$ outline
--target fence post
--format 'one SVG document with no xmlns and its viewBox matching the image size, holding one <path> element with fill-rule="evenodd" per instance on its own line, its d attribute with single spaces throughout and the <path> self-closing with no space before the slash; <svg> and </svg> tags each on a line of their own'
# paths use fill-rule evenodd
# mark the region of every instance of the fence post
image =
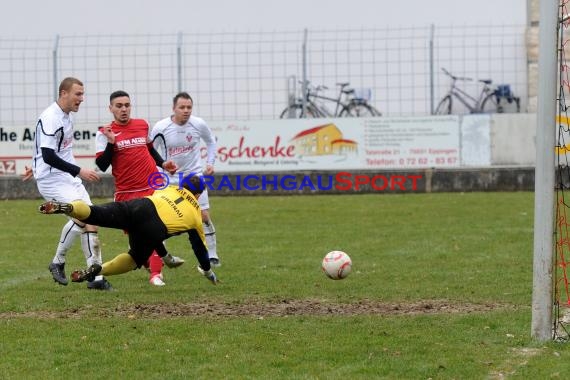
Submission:
<svg viewBox="0 0 570 380">
<path fill-rule="evenodd" d="M 431 115 L 433 115 L 435 111 L 434 98 L 434 31 L 435 27 L 434 24 L 431 24 L 430 32 L 429 51 L 429 55 L 430 77 L 430 107 Z"/>
<path fill-rule="evenodd" d="M 288 104 L 289 109 L 287 117 L 290 118 L 295 118 L 296 116 L 296 111 L 294 106 L 296 102 L 296 85 L 297 77 L 294 75 L 292 75 L 287 78 Z"/>
<path fill-rule="evenodd" d="M 54 101 L 58 100 L 59 95 L 59 91 L 58 74 L 57 75 L 58 69 L 58 65 L 57 56 L 59 45 L 59 41 L 60 37 L 57 33 L 55 37 L 54 46 L 52 51 L 53 69 L 53 75 L 54 97 Z"/>
<path fill-rule="evenodd" d="M 182 32 L 178 32 L 177 45 L 177 84 L 178 92 L 182 92 L 182 40 L 183 36 Z"/>
<path fill-rule="evenodd" d="M 302 93 L 301 97 L 302 105 L 302 116 L 306 118 L 306 109 L 307 105 L 306 102 L 307 84 L 308 86 L 307 77 L 307 44 L 308 30 L 306 27 L 304 30 L 304 34 L 302 48 Z"/>
</svg>

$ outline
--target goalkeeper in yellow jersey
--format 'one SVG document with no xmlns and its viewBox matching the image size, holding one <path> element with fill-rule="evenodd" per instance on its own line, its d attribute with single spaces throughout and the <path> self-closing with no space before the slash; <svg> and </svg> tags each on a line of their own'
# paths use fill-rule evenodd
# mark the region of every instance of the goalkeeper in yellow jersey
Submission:
<svg viewBox="0 0 570 380">
<path fill-rule="evenodd" d="M 189 174 L 176 186 L 169 186 L 161 190 L 157 190 L 151 196 L 120 202 L 112 202 L 100 205 L 90 205 L 80 200 L 67 203 L 53 201 L 45 202 L 39 206 L 39 212 L 46 214 L 65 214 L 91 225 L 127 230 L 130 248 L 128 253 L 122 253 L 101 265 L 95 264 L 83 270 L 74 271 L 71 276 L 73 282 L 91 281 L 98 275 L 110 276 L 125 273 L 138 268 L 145 264 L 155 248 L 160 246 L 165 239 L 183 233 L 187 233 L 194 253 L 199 263 L 198 270 L 214 284 L 218 282 L 216 275 L 211 269 L 208 252 L 205 242 L 201 212 L 197 199 L 204 190 L 204 183 L 197 175 Z"/>
</svg>

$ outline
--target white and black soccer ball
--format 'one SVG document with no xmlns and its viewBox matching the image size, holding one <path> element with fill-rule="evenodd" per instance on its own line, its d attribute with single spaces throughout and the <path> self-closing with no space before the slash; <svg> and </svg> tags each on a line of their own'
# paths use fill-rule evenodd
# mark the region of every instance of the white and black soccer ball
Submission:
<svg viewBox="0 0 570 380">
<path fill-rule="evenodd" d="M 326 254 L 322 261 L 322 269 L 326 276 L 334 280 L 338 280 L 346 278 L 351 272 L 352 268 L 352 261 L 348 254 L 342 251 L 335 250 L 337 251 L 332 251 Z"/>
</svg>

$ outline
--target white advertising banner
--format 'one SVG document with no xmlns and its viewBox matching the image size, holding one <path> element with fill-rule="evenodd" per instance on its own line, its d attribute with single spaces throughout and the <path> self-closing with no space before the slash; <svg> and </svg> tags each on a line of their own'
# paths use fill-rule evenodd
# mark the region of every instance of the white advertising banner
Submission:
<svg viewBox="0 0 570 380">
<path fill-rule="evenodd" d="M 280 120 L 241 122 L 215 122 L 209 124 L 218 139 L 217 171 L 225 172 L 254 171 L 264 170 L 271 171 L 361 169 L 397 169 L 439 167 L 458 167 L 460 163 L 460 151 L 459 120 L 457 116 L 393 118 L 356 118 Z"/>
<path fill-rule="evenodd" d="M 461 125 L 461 140 L 462 144 L 461 149 L 462 166 L 491 166 L 491 139 L 490 135 L 491 115 L 487 114 L 474 114 L 472 115 L 466 115 L 462 118 Z"/>
<path fill-rule="evenodd" d="M 0 175 L 10 175 L 21 174 L 24 170 L 25 165 L 31 166 L 34 152 L 34 147 L 35 127 L 23 126 L 12 127 L 0 126 Z M 76 160 L 80 167 L 95 168 L 95 136 L 98 126 L 94 124 L 76 128 L 74 134 L 73 149 Z"/>
<path fill-rule="evenodd" d="M 384 117 L 376 118 L 298 119 L 293 120 L 241 121 L 208 122 L 218 140 L 216 168 L 218 172 L 292 171 L 301 170 L 381 169 L 398 169 L 440 167 L 458 167 L 460 163 L 460 124 L 458 116 L 435 116 L 431 117 L 391 118 Z M 25 165 L 30 165 L 34 149 L 34 127 L 0 127 L 0 174 L 17 174 L 23 171 Z M 73 145 L 74 154 L 80 166 L 94 168 L 95 136 L 97 125 L 76 127 Z"/>
</svg>

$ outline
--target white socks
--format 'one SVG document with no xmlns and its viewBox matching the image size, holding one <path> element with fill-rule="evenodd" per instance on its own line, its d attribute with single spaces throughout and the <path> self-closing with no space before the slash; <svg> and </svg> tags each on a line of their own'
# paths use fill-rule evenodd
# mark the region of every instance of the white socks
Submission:
<svg viewBox="0 0 570 380">
<path fill-rule="evenodd" d="M 81 241 L 83 252 L 85 256 L 88 266 L 95 264 L 102 265 L 101 248 L 97 232 L 90 231 L 88 232 L 84 232 L 81 236 Z M 102 280 L 104 276 L 98 275 L 94 280 Z"/>
<path fill-rule="evenodd" d="M 216 240 L 215 229 L 213 224 L 211 220 L 208 222 L 204 222 L 203 225 L 205 235 L 206 243 L 209 255 L 209 258 L 218 258 L 218 256 L 216 250 Z"/>
<path fill-rule="evenodd" d="M 71 219 L 63 226 L 59 243 L 54 257 L 52 262 L 57 264 L 61 264 L 65 263 L 66 259 L 66 254 L 69 250 L 78 236 L 82 233 L 82 228 Z"/>
</svg>

